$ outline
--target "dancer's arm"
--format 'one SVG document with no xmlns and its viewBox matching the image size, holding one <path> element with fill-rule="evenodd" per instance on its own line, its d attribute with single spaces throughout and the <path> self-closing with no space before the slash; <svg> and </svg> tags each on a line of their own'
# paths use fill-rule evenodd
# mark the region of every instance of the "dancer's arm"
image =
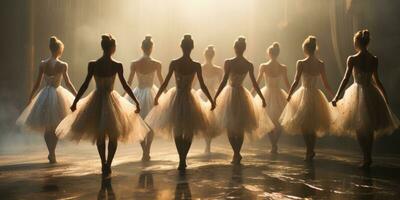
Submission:
<svg viewBox="0 0 400 200">
<path fill-rule="evenodd" d="M 44 62 L 41 62 L 40 66 L 39 64 L 39 70 L 38 75 L 37 77 L 34 85 L 32 91 L 28 100 L 28 104 L 30 103 L 38 90 L 40 86 L 43 76 L 44 71 L 43 73 Z"/>
<path fill-rule="evenodd" d="M 90 62 L 88 65 L 88 72 L 86 78 L 84 82 L 80 88 L 77 94 L 71 107 L 69 108 L 73 111 L 77 110 L 76 109 L 76 105 L 80 99 L 87 89 L 91 80 L 93 76 L 94 67 L 92 63 Z"/>
<path fill-rule="evenodd" d="M 166 88 L 167 87 L 170 80 L 173 74 L 174 70 L 174 64 L 172 61 L 169 67 L 169 70 L 164 81 L 161 85 L 155 97 L 154 101 L 154 105 L 158 105 L 158 100 L 160 96 Z"/>
<path fill-rule="evenodd" d="M 127 83 L 129 86 L 133 86 L 132 85 L 136 71 L 134 62 L 132 62 L 130 68 L 130 72 Z M 123 96 L 125 96 L 126 92 L 125 93 L 124 91 Z"/>
<path fill-rule="evenodd" d="M 288 97 L 287 96 L 287 101 L 290 101 L 291 97 L 291 96 L 296 88 L 300 80 L 300 79 L 302 72 L 303 69 L 300 61 L 298 61 L 296 65 L 296 72 L 294 80 L 289 90 Z"/>
<path fill-rule="evenodd" d="M 257 77 L 256 81 L 258 85 L 259 85 L 263 78 L 264 72 L 264 68 L 263 66 L 265 65 L 261 64 L 260 64 Z M 254 89 L 253 87 L 251 90 L 252 95 L 253 94 L 255 90 Z"/>
<path fill-rule="evenodd" d="M 63 78 L 65 83 L 67 87 L 73 94 L 75 97 L 77 94 L 77 92 L 71 81 L 69 77 L 68 70 L 68 64 L 65 63 L 64 65 L 63 72 Z"/>
<path fill-rule="evenodd" d="M 285 65 L 283 68 L 283 79 L 286 86 L 289 91 L 290 88 L 290 84 L 287 71 L 287 67 Z"/>
<path fill-rule="evenodd" d="M 332 98 L 334 94 L 332 89 L 329 84 L 326 73 L 324 64 L 323 63 L 320 69 L 320 75 L 325 88 L 328 92 L 330 96 L 330 98 Z"/>
<path fill-rule="evenodd" d="M 351 75 L 353 68 L 352 58 L 350 55 L 347 60 L 347 67 L 344 76 L 342 80 L 335 96 L 332 101 L 332 105 L 335 106 L 336 106 L 336 104 L 342 97 L 342 93 L 343 93 L 346 86 L 351 76 Z"/>
<path fill-rule="evenodd" d="M 256 79 L 254 75 L 254 68 L 252 64 L 249 67 L 249 75 L 253 85 L 253 87 L 262 100 L 263 107 L 267 106 L 266 105 L 265 99 L 260 89 Z"/>
<path fill-rule="evenodd" d="M 211 103 L 211 110 L 214 110 L 215 106 L 215 103 L 211 96 L 207 87 L 204 82 L 204 80 L 202 74 L 202 69 L 200 64 L 198 64 L 198 66 L 196 68 L 197 77 L 200 85 L 200 87 L 203 92 L 207 97 Z"/>
<path fill-rule="evenodd" d="M 374 67 L 373 78 L 377 86 L 383 95 L 384 97 L 386 102 L 388 103 L 388 99 L 386 91 L 383 86 L 383 85 L 380 80 L 379 77 L 377 68 L 378 68 L 378 60 L 376 57 L 376 63 L 375 65 L 376 67 Z"/>
<path fill-rule="evenodd" d="M 222 91 L 223 89 L 226 85 L 229 78 L 230 70 L 229 61 L 225 61 L 224 68 L 224 75 L 222 80 L 215 95 L 214 100 L 215 104 L 217 102 L 217 98 Z"/>
<path fill-rule="evenodd" d="M 164 82 L 164 80 L 162 74 L 162 67 L 161 63 L 157 63 L 156 74 L 157 72 L 157 77 L 159 81 L 160 85 Z"/>
<path fill-rule="evenodd" d="M 139 103 L 137 99 L 133 93 L 130 87 L 126 81 L 123 74 L 123 68 L 122 64 L 118 64 L 117 66 L 117 70 L 118 76 L 122 86 L 125 91 L 132 99 L 135 103 L 136 104 L 136 108 L 135 112 L 138 113 L 140 112 L 140 107 Z"/>
</svg>

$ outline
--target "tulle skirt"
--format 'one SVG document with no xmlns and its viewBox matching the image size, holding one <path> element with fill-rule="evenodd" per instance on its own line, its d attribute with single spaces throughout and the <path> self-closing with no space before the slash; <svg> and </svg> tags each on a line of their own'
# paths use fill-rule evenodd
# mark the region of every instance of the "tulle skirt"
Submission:
<svg viewBox="0 0 400 200">
<path fill-rule="evenodd" d="M 22 113 L 17 120 L 16 124 L 27 129 L 36 131 L 42 133 L 46 130 L 54 130 L 60 122 L 70 111 L 70 107 L 74 99 L 74 95 L 61 86 L 57 87 L 50 86 L 46 86 L 36 95 L 28 106 L 24 109 Z"/>
<path fill-rule="evenodd" d="M 120 95 L 115 91 L 108 92 L 104 91 L 95 90 L 82 100 L 78 104 L 77 110 L 67 116 L 59 125 L 56 130 L 56 134 L 61 137 L 67 137 L 74 141 L 87 140 L 95 143 L 100 138 L 116 139 L 122 142 L 131 142 L 143 140 L 150 130 L 139 114 L 135 113 L 136 107 Z"/>
<path fill-rule="evenodd" d="M 138 101 L 140 105 L 141 110 L 140 112 L 140 116 L 144 119 L 153 107 L 154 105 L 154 99 L 157 93 L 158 89 L 154 84 L 152 87 L 148 87 L 142 88 L 136 87 L 133 91 L 134 94 Z M 134 104 L 133 100 L 130 98 L 128 94 L 126 94 L 125 97 L 126 98 L 133 104 Z"/>
<path fill-rule="evenodd" d="M 202 106 L 205 111 L 209 124 L 206 131 L 203 132 L 203 136 L 206 138 L 214 138 L 220 135 L 222 131 L 221 130 L 220 126 L 217 123 L 216 117 L 214 111 L 211 111 L 211 103 L 201 89 L 197 90 L 198 95 L 200 96 L 202 101 L 201 102 Z"/>
<path fill-rule="evenodd" d="M 326 134 L 330 129 L 330 125 L 332 121 L 333 115 L 334 117 L 332 108 L 324 95 L 320 89 L 313 88 L 300 87 L 292 96 L 290 100 L 285 107 L 280 118 L 280 122 L 283 129 L 286 133 L 291 134 L 316 133 L 320 137 Z"/>
<path fill-rule="evenodd" d="M 267 112 L 267 114 L 275 125 L 275 128 L 278 128 L 280 126 L 279 119 L 285 106 L 287 102 L 286 97 L 287 99 L 287 94 L 283 89 L 277 88 L 271 88 L 265 87 L 261 89 L 261 91 L 265 99 L 267 104 L 266 109 L 263 109 L 264 112 Z M 262 102 L 261 98 L 257 95 L 255 97 L 255 102 L 258 107 L 262 106 Z"/>
<path fill-rule="evenodd" d="M 207 115 L 202 106 L 200 97 L 198 95 L 194 90 L 179 90 L 174 87 L 170 89 L 167 93 L 161 96 L 159 100 L 159 104 L 153 108 L 147 116 L 145 120 L 152 129 L 154 130 L 155 134 L 168 138 L 174 136 L 178 136 L 188 138 L 204 133 L 207 129 L 209 125 Z"/>
<path fill-rule="evenodd" d="M 356 132 L 359 131 L 363 132 L 370 131 L 374 132 L 376 137 L 386 134 L 391 134 L 395 129 L 399 128 L 400 123 L 398 119 L 392 111 L 381 93 L 376 86 L 372 84 L 368 85 L 362 85 L 355 83 L 346 90 L 343 98 L 337 104 L 338 115 L 333 124 L 333 133 L 336 135 L 340 135 L 355 136 Z"/>
<path fill-rule="evenodd" d="M 217 123 L 223 131 L 229 131 L 233 133 L 240 133 L 245 132 L 246 136 L 250 136 L 250 138 L 257 138 L 261 137 L 272 130 L 274 127 L 273 123 L 264 108 L 260 105 L 256 105 L 250 92 L 245 88 L 241 86 L 235 86 L 227 85 L 223 90 L 217 100 L 217 105 L 215 110 L 215 114 Z"/>
</svg>

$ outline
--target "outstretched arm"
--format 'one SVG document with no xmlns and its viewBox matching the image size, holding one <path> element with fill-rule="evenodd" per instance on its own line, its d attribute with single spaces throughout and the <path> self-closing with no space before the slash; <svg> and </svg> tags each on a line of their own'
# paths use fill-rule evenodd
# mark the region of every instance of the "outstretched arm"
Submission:
<svg viewBox="0 0 400 200">
<path fill-rule="evenodd" d="M 388 99 L 386 91 L 384 88 L 382 83 L 381 82 L 379 78 L 378 72 L 377 68 L 378 70 L 378 61 L 376 58 L 376 67 L 374 68 L 373 77 L 374 80 L 377 86 L 383 95 L 385 99 L 385 100 L 388 104 Z"/>
<path fill-rule="evenodd" d="M 332 98 L 334 94 L 333 95 L 333 91 L 329 84 L 326 74 L 325 67 L 323 64 L 322 67 L 320 69 L 320 75 L 325 88 L 326 88 L 327 92 L 328 91 L 330 98 Z"/>
<path fill-rule="evenodd" d="M 207 87 L 204 82 L 202 74 L 202 69 L 200 65 L 198 65 L 197 70 L 196 68 L 198 80 L 200 85 L 200 87 L 211 103 L 212 107 L 211 105 L 211 109 L 212 111 L 215 107 L 215 103 L 212 98 Z"/>
<path fill-rule="evenodd" d="M 339 101 L 342 97 L 342 93 L 343 93 L 346 86 L 351 76 L 351 75 L 353 68 L 352 58 L 350 56 L 347 60 L 347 67 L 344 76 L 342 80 L 335 96 L 332 101 L 332 105 L 335 106 L 336 106 L 337 101 Z"/>
<path fill-rule="evenodd" d="M 118 66 L 117 70 L 118 76 L 122 86 L 125 91 L 132 99 L 135 103 L 136 104 L 136 108 L 135 112 L 138 113 L 140 112 L 140 107 L 139 103 L 137 99 L 133 93 L 130 87 L 126 81 L 123 74 L 123 68 L 122 64 L 118 64 Z"/>
<path fill-rule="evenodd" d="M 88 65 L 88 72 L 86 78 L 84 82 L 80 88 L 77 94 L 71 107 L 71 110 L 74 111 L 76 110 L 76 106 L 78 102 L 87 89 L 91 80 L 93 76 L 93 66 L 90 62 Z"/>
<path fill-rule="evenodd" d="M 254 72 L 254 68 L 252 64 L 251 64 L 249 68 L 249 75 L 251 80 L 253 84 L 253 87 L 262 100 L 263 106 L 264 108 L 266 105 L 265 99 L 260 89 L 256 79 L 255 80 Z"/>
<path fill-rule="evenodd" d="M 30 103 L 37 92 L 40 86 L 43 76 L 43 63 L 41 63 L 39 67 L 38 77 L 37 75 L 37 77 L 34 85 L 32 91 L 28 100 L 28 104 Z"/>
<path fill-rule="evenodd" d="M 225 86 L 226 86 L 229 76 L 230 72 L 230 67 L 228 61 L 225 61 L 224 68 L 224 75 L 222 80 L 219 86 L 214 98 L 214 102 L 216 103 L 217 98 L 222 91 Z"/>
<path fill-rule="evenodd" d="M 174 71 L 174 66 L 172 61 L 171 64 L 170 64 L 168 73 L 164 81 L 161 85 L 155 97 L 154 101 L 154 105 L 158 105 L 158 100 L 160 96 L 166 88 L 167 87 L 170 80 L 172 76 Z"/>
<path fill-rule="evenodd" d="M 68 66 L 66 63 L 64 66 L 63 74 L 63 78 L 65 83 L 67 87 L 73 94 L 75 97 L 77 94 L 77 92 L 71 81 L 69 77 L 68 70 Z"/>
<path fill-rule="evenodd" d="M 296 65 L 296 72 L 294 80 L 289 90 L 288 97 L 287 96 L 287 101 L 290 101 L 291 97 L 291 96 L 296 88 L 300 80 L 301 75 L 302 73 L 302 69 L 303 71 L 301 63 L 298 61 Z"/>
</svg>

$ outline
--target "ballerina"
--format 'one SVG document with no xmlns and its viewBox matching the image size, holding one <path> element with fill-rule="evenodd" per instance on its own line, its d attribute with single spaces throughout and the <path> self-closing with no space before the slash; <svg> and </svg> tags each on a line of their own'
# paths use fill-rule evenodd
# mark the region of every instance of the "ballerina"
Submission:
<svg viewBox="0 0 400 200">
<path fill-rule="evenodd" d="M 303 50 L 306 56 L 305 59 L 297 61 L 295 78 L 290 88 L 287 100 L 288 102 L 284 109 L 280 118 L 281 125 L 286 133 L 293 134 L 302 134 L 306 145 L 306 152 L 305 161 L 312 161 L 315 155 L 314 149 L 317 136 L 321 137 L 329 130 L 332 119 L 332 111 L 326 98 L 322 91 L 317 88 L 317 81 L 319 76 L 330 96 L 333 94 L 332 90 L 328 82 L 323 61 L 322 61 L 316 57 L 315 52 L 317 48 L 316 37 L 312 36 L 308 36 L 303 43 Z M 294 91 L 298 84 L 301 78 L 302 86 L 295 92 Z"/>
<path fill-rule="evenodd" d="M 268 135 L 272 146 L 270 153 L 274 154 L 278 154 L 278 148 L 277 144 L 281 134 L 281 129 L 279 121 L 279 118 L 286 104 L 287 93 L 279 87 L 280 80 L 283 80 L 285 84 L 289 90 L 290 86 L 287 74 L 287 67 L 279 62 L 277 58 L 278 58 L 280 52 L 280 48 L 279 43 L 275 42 L 268 47 L 267 53 L 270 59 L 267 63 L 264 63 L 260 65 L 259 71 L 257 79 L 258 84 L 264 77 L 266 87 L 262 88 L 261 91 L 265 99 L 267 104 L 267 108 L 265 110 L 273 122 L 275 127 Z M 262 104 L 261 98 L 256 95 L 255 99 L 257 106 Z"/>
<path fill-rule="evenodd" d="M 209 124 L 207 116 L 201 104 L 200 96 L 192 89 L 192 84 L 196 74 L 201 88 L 211 103 L 211 110 L 216 107 L 204 82 L 200 63 L 195 62 L 191 59 L 190 54 L 194 47 L 194 44 L 191 35 L 185 35 L 181 43 L 181 47 L 183 52 L 183 56 L 171 62 L 168 73 L 155 98 L 154 103 L 155 106 L 146 117 L 146 121 L 155 132 L 155 133 L 169 136 L 173 135 L 180 160 L 178 170 L 186 170 L 186 160 L 192 141 L 194 135 L 207 130 Z M 175 74 L 176 83 L 176 87 L 171 89 L 159 99 L 161 94 L 166 88 L 173 74 Z"/>
<path fill-rule="evenodd" d="M 209 45 L 205 51 L 204 54 L 206 60 L 202 67 L 204 79 L 207 86 L 211 95 L 214 96 L 218 86 L 223 76 L 223 71 L 220 66 L 213 64 L 213 59 L 215 55 L 215 50 L 213 45 Z M 209 119 L 210 124 L 208 130 L 204 132 L 204 135 L 206 144 L 205 153 L 210 155 L 211 151 L 211 143 L 212 139 L 216 137 L 221 133 L 216 123 L 215 114 L 211 111 L 207 111 L 207 115 Z M 203 103 L 206 108 L 210 108 L 211 104 L 204 95 L 201 95 L 202 99 L 204 100 Z M 200 90 L 197 91 L 200 93 Z"/>
<path fill-rule="evenodd" d="M 260 112 L 258 110 L 262 110 L 267 105 L 254 76 L 254 69 L 253 64 L 248 61 L 243 55 L 246 48 L 245 37 L 239 37 L 235 43 L 234 46 L 236 57 L 226 60 L 224 66 L 224 74 L 223 79 L 215 95 L 215 101 L 217 105 L 215 112 L 218 123 L 223 130 L 227 131 L 228 138 L 234 152 L 232 164 L 240 164 L 241 159 L 242 157 L 240 153 L 244 138 L 244 133 L 253 133 L 258 136 L 262 136 L 261 134 L 271 131 L 274 127 L 272 122 L 265 112 Z M 262 102 L 262 107 L 258 108 L 254 103 L 250 92 L 246 88 L 242 86 L 243 81 L 248 73 L 256 91 L 260 97 Z M 226 85 L 229 79 L 229 84 L 227 87 Z M 259 114 L 264 113 L 263 117 Z M 217 96 L 221 96 L 219 100 Z"/>
<path fill-rule="evenodd" d="M 142 43 L 143 56 L 136 61 L 132 62 L 131 66 L 131 70 L 128 81 L 128 84 L 131 85 L 133 81 L 136 72 L 138 81 L 138 85 L 133 91 L 141 106 L 140 116 L 144 119 L 153 107 L 154 103 L 154 98 L 158 90 L 158 88 L 153 84 L 154 80 L 154 77 L 157 73 L 157 77 L 161 85 L 163 82 L 163 78 L 161 72 L 161 63 L 158 61 L 150 57 L 153 49 L 153 42 L 151 36 L 146 36 Z M 144 140 L 140 143 L 143 151 L 142 160 L 145 161 L 150 161 L 150 150 L 154 134 L 151 130 L 148 134 Z M 126 99 L 127 98 L 133 103 L 129 95 L 125 95 Z"/>
<path fill-rule="evenodd" d="M 370 39 L 369 30 L 357 31 L 354 37 L 354 46 L 357 52 L 356 54 L 348 57 L 347 62 L 347 68 L 345 74 L 338 90 L 332 102 L 335 107 L 337 103 L 338 116 L 333 125 L 334 134 L 341 135 L 356 136 L 364 156 L 363 163 L 359 166 L 366 169 L 372 164 L 372 148 L 374 137 L 378 137 L 384 134 L 391 134 L 395 129 L 399 128 L 400 124 L 399 120 L 391 110 L 388 104 L 388 99 L 387 94 L 378 76 L 378 58 L 371 54 L 367 49 Z M 342 94 L 351 76 L 353 74 L 354 83 L 346 90 L 343 98 Z"/>
<path fill-rule="evenodd" d="M 126 82 L 123 75 L 123 68 L 122 64 L 114 60 L 111 56 L 115 53 L 116 47 L 116 40 L 110 35 L 102 35 L 101 45 L 103 50 L 103 56 L 97 60 L 89 62 L 88 67 L 88 73 L 84 82 L 79 90 L 77 95 L 71 107 L 72 113 L 67 116 L 59 125 L 56 130 L 56 134 L 61 137 L 68 136 L 71 140 L 78 141 L 83 139 L 96 143 L 102 166 L 102 172 L 103 176 L 107 176 L 111 174 L 111 166 L 115 153 L 117 149 L 118 141 L 125 142 L 130 141 L 143 140 L 150 130 L 146 124 L 138 114 L 140 110 L 139 104 L 128 84 Z M 124 89 L 136 104 L 136 108 L 126 99 L 113 90 L 116 75 L 117 74 Z M 87 89 L 93 76 L 96 83 L 96 89 L 86 97 L 78 104 L 78 102 Z M 106 140 L 108 138 L 108 154 L 106 159 Z"/>
<path fill-rule="evenodd" d="M 64 45 L 61 40 L 57 39 L 55 36 L 51 36 L 49 46 L 52 56 L 42 61 L 39 66 L 39 72 L 28 102 L 27 106 L 17 120 L 17 125 L 39 132 L 44 132 L 44 138 L 49 152 L 48 159 L 50 163 L 56 163 L 55 149 L 58 142 L 58 138 L 55 134 L 55 129 L 61 120 L 70 112 L 69 107 L 73 100 L 76 94 L 76 90 L 70 80 L 68 73 L 68 64 L 60 60 L 62 54 L 64 49 Z M 44 78 L 45 86 L 37 94 L 37 92 Z M 66 85 L 70 92 L 60 85 L 63 78 Z"/>
</svg>

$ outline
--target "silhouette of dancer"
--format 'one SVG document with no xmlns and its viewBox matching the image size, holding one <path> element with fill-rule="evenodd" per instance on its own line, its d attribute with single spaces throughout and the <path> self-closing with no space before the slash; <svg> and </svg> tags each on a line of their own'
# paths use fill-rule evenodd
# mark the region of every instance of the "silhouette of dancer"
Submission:
<svg viewBox="0 0 400 200">
<path fill-rule="evenodd" d="M 181 47 L 183 52 L 183 56 L 171 62 L 168 73 L 155 98 L 154 103 L 156 105 L 150 112 L 146 118 L 146 122 L 158 133 L 169 136 L 173 133 L 174 138 L 180 161 L 178 169 L 181 170 L 186 170 L 186 158 L 192 142 L 193 136 L 199 132 L 203 132 L 207 130 L 208 124 L 206 113 L 202 108 L 200 98 L 192 88 L 192 84 L 196 74 L 197 75 L 202 91 L 203 91 L 212 104 L 211 109 L 215 108 L 215 105 L 203 80 L 201 65 L 191 59 L 190 54 L 194 46 L 194 45 L 191 35 L 185 35 L 181 43 Z M 173 74 L 175 74 L 176 86 L 163 95 L 158 106 L 160 96 L 166 88 Z"/>
<path fill-rule="evenodd" d="M 58 140 L 58 138 L 55 134 L 55 129 L 61 120 L 69 113 L 70 113 L 69 106 L 72 102 L 76 91 L 69 78 L 68 71 L 68 64 L 60 60 L 62 54 L 64 49 L 64 45 L 61 40 L 57 39 L 55 36 L 51 36 L 49 46 L 52 56 L 42 61 L 39 66 L 39 72 L 28 102 L 27 106 L 17 120 L 17 125 L 40 132 L 44 132 L 44 138 L 49 152 L 48 159 L 50 163 L 56 163 L 56 158 L 55 151 Z M 67 87 L 72 93 L 65 89 L 60 85 L 63 78 Z M 43 79 L 45 83 L 43 88 L 37 93 Z"/>
<path fill-rule="evenodd" d="M 226 60 L 224 66 L 224 77 L 215 95 L 215 99 L 217 106 L 216 110 L 215 110 L 218 122 L 222 129 L 227 131 L 228 137 L 234 153 L 232 161 L 233 164 L 240 164 L 241 159 L 242 157 L 240 153 L 244 138 L 244 133 L 266 133 L 272 130 L 274 127 L 272 122 L 266 114 L 262 118 L 259 114 L 259 108 L 261 111 L 263 107 L 257 108 L 253 101 L 251 94 L 246 88 L 242 86 L 243 81 L 248 73 L 255 89 L 262 101 L 262 107 L 266 106 L 265 100 L 261 92 L 254 76 L 254 69 L 253 64 L 248 61 L 243 55 L 246 48 L 245 37 L 239 37 L 235 43 L 234 46 L 236 57 Z M 229 79 L 229 84 L 227 87 L 226 85 Z M 219 100 L 217 96 L 221 96 Z M 267 112 L 260 112 L 265 114 Z"/>
<path fill-rule="evenodd" d="M 334 123 L 334 134 L 340 135 L 356 136 L 364 156 L 364 160 L 360 167 L 368 168 L 372 162 L 372 148 L 374 137 L 378 137 L 384 134 L 391 134 L 394 130 L 398 128 L 400 124 L 398 119 L 391 110 L 388 104 L 388 99 L 387 94 L 378 76 L 378 58 L 371 54 L 367 49 L 370 39 L 370 35 L 368 30 L 365 30 L 357 32 L 354 36 L 354 46 L 357 53 L 348 57 L 347 64 L 347 68 L 345 74 L 338 90 L 332 102 L 335 107 L 338 101 L 337 108 L 339 112 L 338 117 Z M 342 95 L 351 76 L 353 74 L 354 83 L 345 91 L 344 96 Z"/>
<path fill-rule="evenodd" d="M 275 127 L 269 134 L 269 137 L 272 147 L 270 152 L 273 154 L 278 154 L 278 148 L 277 144 L 281 134 L 281 129 L 279 121 L 279 118 L 287 102 L 286 100 L 287 94 L 284 90 L 280 88 L 279 83 L 282 79 L 289 90 L 290 86 L 287 74 L 287 67 L 283 65 L 278 61 L 278 57 L 280 52 L 280 48 L 279 43 L 275 42 L 268 47 L 267 53 L 270 59 L 267 63 L 264 63 L 260 65 L 259 71 L 257 79 L 257 83 L 260 83 L 264 77 L 266 86 L 260 90 L 261 91 L 266 101 L 267 105 L 265 111 L 274 123 Z M 260 97 L 256 96 L 255 101 L 257 105 L 263 105 Z"/>
<path fill-rule="evenodd" d="M 153 42 L 151 36 L 146 36 L 142 43 L 141 47 L 143 51 L 143 56 L 139 59 L 133 62 L 132 61 L 130 75 L 128 80 L 128 84 L 131 85 L 133 81 L 135 74 L 137 74 L 138 85 L 133 91 L 141 106 L 140 116 L 144 119 L 153 107 L 154 103 L 154 98 L 158 90 L 158 89 L 154 84 L 154 77 L 156 74 L 161 85 L 163 81 L 163 78 L 161 72 L 161 63 L 158 61 L 150 57 L 153 49 Z M 150 149 L 154 135 L 155 134 L 151 131 L 141 143 L 141 146 L 143 151 L 142 160 L 145 161 L 150 161 Z M 133 103 L 131 99 L 128 95 L 124 95 L 130 100 Z"/>
<path fill-rule="evenodd" d="M 213 59 L 215 55 L 215 51 L 214 46 L 210 45 L 205 49 L 204 55 L 206 60 L 202 67 L 205 84 L 206 84 L 209 90 L 211 95 L 214 96 L 219 84 L 222 79 L 223 75 L 223 70 L 218 66 L 213 64 Z M 213 111 L 207 111 L 207 114 L 210 124 L 208 128 L 204 133 L 206 145 L 205 151 L 206 155 L 211 153 L 211 143 L 212 139 L 218 136 L 221 132 L 216 122 L 215 115 Z M 208 109 L 211 105 L 211 104 L 204 95 L 200 95 L 204 101 L 203 100 L 203 105 Z M 198 92 L 200 93 L 200 89 Z"/>
<path fill-rule="evenodd" d="M 72 140 L 79 141 L 82 139 L 96 142 L 102 166 L 102 172 L 105 177 L 111 174 L 111 165 L 117 148 L 118 140 L 123 142 L 139 140 L 143 140 L 150 130 L 140 116 L 136 113 L 140 112 L 139 104 L 129 86 L 126 82 L 123 75 L 123 68 L 122 64 L 114 60 L 112 57 L 116 50 L 116 40 L 110 35 L 102 35 L 101 45 L 103 50 L 103 56 L 97 60 L 89 62 L 88 67 L 88 73 L 71 107 L 74 112 L 66 117 L 57 128 L 56 133 L 61 137 L 68 135 Z M 136 103 L 136 108 L 126 99 L 113 90 L 116 75 L 117 74 L 124 89 L 128 94 Z M 87 89 L 93 76 L 96 83 L 96 89 L 92 92 L 78 104 L 78 102 Z M 106 157 L 106 139 L 108 139 L 108 156 Z"/>
<path fill-rule="evenodd" d="M 317 46 L 316 37 L 312 36 L 308 36 L 303 43 L 303 50 L 306 56 L 305 59 L 297 61 L 296 68 L 296 73 L 294 81 L 291 86 L 287 99 L 288 102 L 284 109 L 280 118 L 280 122 L 285 132 L 292 134 L 302 134 L 305 141 L 307 151 L 305 158 L 306 161 L 312 161 L 315 155 L 314 149 L 317 136 L 322 136 L 325 132 L 329 130 L 332 119 L 332 111 L 326 98 L 322 91 L 317 88 L 317 84 L 318 78 L 320 78 L 329 94 L 332 95 L 332 90 L 329 84 L 326 76 L 324 63 L 316 57 L 315 53 Z M 301 79 L 302 85 L 295 93 L 294 91 Z"/>
</svg>

